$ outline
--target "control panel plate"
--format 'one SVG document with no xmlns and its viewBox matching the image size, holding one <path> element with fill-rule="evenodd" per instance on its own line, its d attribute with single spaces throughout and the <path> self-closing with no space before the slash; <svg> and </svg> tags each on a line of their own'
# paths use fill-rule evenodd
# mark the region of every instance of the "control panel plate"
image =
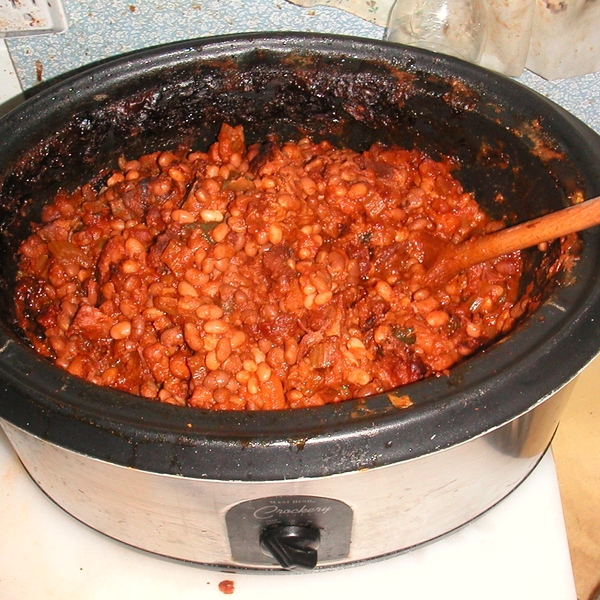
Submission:
<svg viewBox="0 0 600 600">
<path fill-rule="evenodd" d="M 347 504 L 335 499 L 311 496 L 294 496 L 278 496 L 254 499 L 235 505 L 226 513 L 226 522 L 233 561 L 240 564 L 254 566 L 278 566 L 277 561 L 260 548 L 260 538 L 265 529 L 280 526 L 290 526 L 313 527 L 320 531 L 320 540 L 317 565 L 324 563 L 341 560 L 347 557 L 350 551 L 353 517 L 353 511 Z"/>
</svg>

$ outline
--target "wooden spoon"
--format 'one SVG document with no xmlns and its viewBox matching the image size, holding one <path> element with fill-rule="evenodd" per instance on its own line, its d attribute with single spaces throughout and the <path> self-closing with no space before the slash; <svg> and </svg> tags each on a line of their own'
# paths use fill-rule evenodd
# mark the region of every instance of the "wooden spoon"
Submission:
<svg viewBox="0 0 600 600">
<path fill-rule="evenodd" d="M 459 244 L 446 246 L 425 274 L 424 286 L 440 287 L 461 271 L 479 263 L 506 254 L 534 246 L 600 224 L 600 196 L 599 196 L 532 220 L 479 237 L 469 239 Z"/>
</svg>

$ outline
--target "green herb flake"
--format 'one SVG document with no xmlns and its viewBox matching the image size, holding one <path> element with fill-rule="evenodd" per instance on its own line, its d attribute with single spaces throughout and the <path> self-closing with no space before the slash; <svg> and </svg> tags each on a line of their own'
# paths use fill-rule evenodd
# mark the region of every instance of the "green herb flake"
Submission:
<svg viewBox="0 0 600 600">
<path fill-rule="evenodd" d="M 365 245 L 369 243 L 373 236 L 373 232 L 363 232 L 363 233 L 359 235 L 359 239 L 360 243 L 365 244 Z"/>
<path fill-rule="evenodd" d="M 416 333 L 412 327 L 407 327 L 393 326 L 392 331 L 393 335 L 400 341 L 408 345 L 413 345 L 416 341 Z"/>
</svg>

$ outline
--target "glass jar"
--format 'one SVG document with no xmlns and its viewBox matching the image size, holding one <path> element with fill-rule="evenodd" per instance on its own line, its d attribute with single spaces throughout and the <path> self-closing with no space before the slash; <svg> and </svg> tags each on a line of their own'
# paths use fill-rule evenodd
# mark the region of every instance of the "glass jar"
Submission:
<svg viewBox="0 0 600 600">
<path fill-rule="evenodd" d="M 483 52 L 486 34 L 484 0 L 396 0 L 391 12 L 386 31 L 385 40 L 415 46 L 447 54 L 475 63 L 479 61 Z"/>
</svg>

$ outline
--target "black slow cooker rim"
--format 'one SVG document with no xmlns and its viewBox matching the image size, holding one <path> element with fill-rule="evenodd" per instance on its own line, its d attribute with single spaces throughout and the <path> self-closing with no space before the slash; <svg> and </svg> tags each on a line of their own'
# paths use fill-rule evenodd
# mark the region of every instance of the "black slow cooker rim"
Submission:
<svg viewBox="0 0 600 600">
<path fill-rule="evenodd" d="M 451 377 L 426 380 L 401 389 L 416 402 L 410 409 L 395 409 L 385 395 L 302 411 L 222 413 L 162 405 L 113 390 L 99 388 L 59 370 L 37 354 L 3 324 L 0 328 L 0 383 L 5 390 L 0 401 L 0 417 L 37 436 L 77 452 L 108 461 L 145 470 L 210 479 L 265 480 L 324 476 L 413 459 L 475 438 L 522 415 L 564 386 L 597 354 L 600 317 L 600 286 L 592 263 L 599 254 L 600 233 L 594 229 L 584 234 L 584 252 L 573 272 L 574 284 L 557 288 L 550 299 L 530 319 L 506 339 L 452 370 Z M 187 57 L 267 47 L 290 52 L 311 42 L 311 52 L 353 51 L 354 55 L 386 59 L 405 68 L 428 66 L 440 74 L 445 72 L 469 82 L 475 79 L 481 91 L 506 103 L 518 96 L 520 103 L 544 108 L 544 118 L 550 130 L 568 128 L 577 138 L 570 142 L 577 160 L 589 174 L 587 193 L 600 193 L 600 170 L 592 163 L 592 155 L 600 155 L 600 138 L 574 117 L 519 83 L 453 58 L 381 42 L 344 36 L 281 33 L 232 36 L 178 42 L 121 56 L 77 74 L 39 93 L 0 122 L 0 127 L 25 126 L 34 117 L 40 103 L 51 115 L 53 106 L 61 105 L 63 111 L 102 88 L 105 82 L 127 77 L 133 65 L 152 64 L 153 68 Z"/>
</svg>

